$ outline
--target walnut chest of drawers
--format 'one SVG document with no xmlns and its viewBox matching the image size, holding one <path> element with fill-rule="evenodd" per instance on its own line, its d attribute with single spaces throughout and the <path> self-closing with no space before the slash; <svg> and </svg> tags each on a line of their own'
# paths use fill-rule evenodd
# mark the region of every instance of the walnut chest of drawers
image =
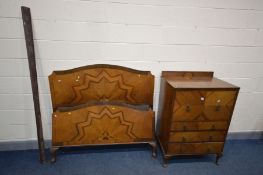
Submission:
<svg viewBox="0 0 263 175">
<path fill-rule="evenodd" d="M 163 158 L 164 166 L 167 165 L 167 161 L 173 156 L 180 155 L 195 155 L 216 154 L 216 163 L 222 154 L 226 137 L 237 97 L 239 91 L 239 87 L 213 77 L 213 72 L 186 72 L 164 71 L 162 73 L 161 87 L 159 100 L 158 139 L 164 156 Z"/>
</svg>

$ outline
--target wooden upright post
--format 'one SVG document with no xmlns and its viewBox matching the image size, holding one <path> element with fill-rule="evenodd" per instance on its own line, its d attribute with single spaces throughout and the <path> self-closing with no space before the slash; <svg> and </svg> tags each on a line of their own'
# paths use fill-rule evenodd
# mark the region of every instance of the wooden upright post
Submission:
<svg viewBox="0 0 263 175">
<path fill-rule="evenodd" d="M 39 149 L 40 163 L 44 163 L 46 161 L 45 154 L 45 150 L 43 132 L 41 116 L 39 98 L 39 94 L 37 76 L 36 64 L 34 48 L 33 36 L 32 25 L 31 17 L 30 8 L 22 6 L 21 9 L 23 21 L 24 31 L 26 44 L 28 59 L 30 74 L 31 82 L 33 97 L 34 106 L 36 123 L 37 130 L 38 144 Z"/>
</svg>

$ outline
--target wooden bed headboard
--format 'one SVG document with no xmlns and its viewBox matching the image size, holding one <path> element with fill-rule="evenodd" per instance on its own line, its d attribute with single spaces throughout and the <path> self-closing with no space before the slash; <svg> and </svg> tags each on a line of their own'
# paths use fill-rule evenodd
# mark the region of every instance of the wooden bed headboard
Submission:
<svg viewBox="0 0 263 175">
<path fill-rule="evenodd" d="M 49 80 L 52 102 L 54 112 L 58 107 L 74 106 L 78 105 L 83 104 L 91 100 L 106 101 L 117 101 L 132 104 L 147 104 L 151 106 L 153 105 L 154 77 L 150 71 L 141 71 L 119 66 L 113 65 L 98 64 L 96 65 L 90 65 L 73 69 L 61 71 L 55 71 L 49 76 Z"/>
</svg>

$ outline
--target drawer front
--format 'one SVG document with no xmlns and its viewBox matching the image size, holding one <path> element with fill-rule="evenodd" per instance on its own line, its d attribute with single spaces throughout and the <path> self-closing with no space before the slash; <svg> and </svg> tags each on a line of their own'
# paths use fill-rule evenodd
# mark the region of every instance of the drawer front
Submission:
<svg viewBox="0 0 263 175">
<path fill-rule="evenodd" d="M 199 132 L 171 132 L 169 138 L 169 142 L 222 142 L 225 140 L 226 132 L 227 131 L 203 131 Z"/>
<path fill-rule="evenodd" d="M 197 131 L 214 130 L 227 130 L 228 128 L 228 122 L 224 121 L 220 121 L 216 122 L 172 122 L 170 130 L 173 131 Z"/>
<path fill-rule="evenodd" d="M 236 94 L 237 94 L 236 91 L 223 91 L 218 90 L 214 91 L 206 91 L 206 97 L 205 95 L 204 105 L 207 106 L 233 106 L 235 102 Z"/>
<path fill-rule="evenodd" d="M 204 103 L 205 97 L 207 92 L 206 91 L 196 90 L 185 90 L 181 91 L 177 91 L 176 93 L 174 107 L 176 110 L 177 106 L 183 106 L 192 105 L 190 106 L 202 105 Z"/>
<path fill-rule="evenodd" d="M 177 109 L 178 110 L 174 112 L 172 116 L 172 121 L 176 122 L 177 121 L 227 121 L 231 118 L 232 108 L 228 108 L 227 106 L 220 106 L 219 110 L 218 107 L 214 106 L 209 106 L 204 108 L 203 106 L 181 106 L 181 107 Z"/>
<path fill-rule="evenodd" d="M 172 119 L 172 121 L 192 121 L 196 118 L 197 118 L 201 113 L 202 115 L 203 107 L 199 105 L 197 106 L 180 106 L 177 110 L 173 112 Z"/>
<path fill-rule="evenodd" d="M 189 90 L 187 91 L 177 91 L 175 99 L 173 109 L 173 121 L 226 121 L 230 119 L 235 101 L 236 95 L 236 91 L 220 91 L 222 90 L 208 91 Z"/>
<path fill-rule="evenodd" d="M 235 101 L 235 98 L 237 93 L 235 90 L 231 91 L 217 90 L 185 90 L 181 91 L 177 91 L 176 94 L 175 98 L 174 109 L 175 109 L 179 106 L 185 106 L 189 105 L 193 106 L 200 105 L 206 105 L 211 106 L 209 105 L 215 106 L 219 105 L 224 106 L 233 106 Z"/>
<path fill-rule="evenodd" d="M 224 145 L 224 142 L 207 142 L 205 143 L 169 143 L 167 149 L 167 153 L 170 154 L 188 155 L 203 154 L 209 154 L 222 153 Z"/>
</svg>

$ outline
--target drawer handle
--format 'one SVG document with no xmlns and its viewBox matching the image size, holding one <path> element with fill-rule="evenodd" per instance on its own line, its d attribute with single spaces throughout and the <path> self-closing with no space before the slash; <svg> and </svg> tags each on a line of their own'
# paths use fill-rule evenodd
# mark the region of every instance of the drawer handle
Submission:
<svg viewBox="0 0 263 175">
<path fill-rule="evenodd" d="M 216 103 L 217 102 L 216 110 L 215 108 L 216 111 L 220 111 L 221 106 L 220 108 L 221 99 L 217 99 Z"/>
<path fill-rule="evenodd" d="M 188 129 L 187 128 L 184 124 L 183 126 L 183 129 L 184 131 Z"/>
<path fill-rule="evenodd" d="M 187 112 L 190 112 L 191 110 L 190 106 L 187 106 L 186 109 Z"/>
<path fill-rule="evenodd" d="M 216 112 L 220 111 L 221 107 L 220 105 L 217 105 L 215 109 L 215 111 L 218 111 Z"/>
<path fill-rule="evenodd" d="M 209 136 L 209 141 L 212 141 L 213 140 L 213 136 Z"/>
<path fill-rule="evenodd" d="M 182 142 L 185 142 L 186 141 L 185 137 L 182 137 Z"/>
<path fill-rule="evenodd" d="M 205 100 L 205 97 L 200 97 L 200 100 L 203 101 Z"/>
<path fill-rule="evenodd" d="M 215 125 L 213 124 L 212 126 L 212 130 L 215 130 Z"/>
</svg>

